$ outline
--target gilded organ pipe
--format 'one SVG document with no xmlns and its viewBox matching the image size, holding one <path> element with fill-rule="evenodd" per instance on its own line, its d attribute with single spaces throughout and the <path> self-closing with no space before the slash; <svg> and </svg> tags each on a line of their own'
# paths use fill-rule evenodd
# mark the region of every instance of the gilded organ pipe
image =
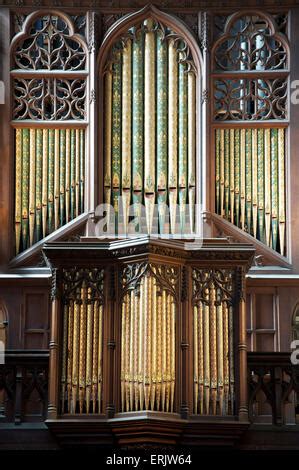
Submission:
<svg viewBox="0 0 299 470">
<path fill-rule="evenodd" d="M 215 193 L 216 197 L 215 208 L 217 213 L 265 244 L 284 255 L 286 251 L 285 244 L 285 233 L 286 229 L 285 214 L 285 130 L 273 128 L 245 129 L 217 129 L 215 137 Z"/>
<path fill-rule="evenodd" d="M 30 129 L 30 146 L 29 179 L 29 245 L 31 246 L 33 243 L 34 230 L 35 222 L 35 198 L 36 184 L 37 184 L 35 172 L 36 172 L 36 150 L 35 133 L 35 129 Z"/>
<path fill-rule="evenodd" d="M 226 270 L 214 270 L 210 271 L 200 268 L 193 268 L 193 333 L 194 407 L 194 414 L 203 415 L 224 415 L 233 414 L 234 389 L 233 309 L 230 295 L 232 278 L 230 272 Z"/>
<path fill-rule="evenodd" d="M 101 412 L 102 390 L 103 319 L 103 309 L 102 294 L 96 293 L 95 289 L 101 289 L 102 275 L 101 269 L 97 273 L 96 284 L 89 284 L 93 273 L 87 269 L 78 270 L 74 269 L 71 275 L 67 272 L 64 281 L 64 291 L 62 359 L 61 388 L 61 412 L 73 415 L 80 414 L 97 414 Z M 85 280 L 76 284 L 74 280 L 75 273 L 85 276 Z"/>
<path fill-rule="evenodd" d="M 160 285 L 156 277 L 156 268 L 152 265 L 151 270 L 144 274 L 137 289 L 130 289 L 124 294 L 122 304 L 121 341 L 121 373 L 120 377 L 121 399 L 121 411 L 157 410 L 168 412 L 174 412 L 176 365 L 175 353 L 176 321 L 176 304 L 172 293 Z"/>
<path fill-rule="evenodd" d="M 15 130 L 16 153 L 15 180 L 15 223 L 16 253 L 23 251 L 81 213 L 84 207 L 84 192 L 83 188 L 85 155 L 84 148 L 84 130 L 56 129 L 30 129 L 24 128 Z"/>
<path fill-rule="evenodd" d="M 114 205 L 116 224 L 118 223 L 118 198 L 122 196 L 124 230 L 127 230 L 129 205 L 134 204 L 134 214 L 137 231 L 140 227 L 148 233 L 163 233 L 167 230 L 174 234 L 179 229 L 185 233 L 194 233 L 195 227 L 196 96 L 196 72 L 187 44 L 151 18 L 148 18 L 112 47 L 111 54 L 104 72 L 105 100 L 104 160 L 104 202 Z M 145 215 L 141 214 L 141 205 L 145 205 Z M 157 214 L 154 208 L 157 203 Z"/>
</svg>

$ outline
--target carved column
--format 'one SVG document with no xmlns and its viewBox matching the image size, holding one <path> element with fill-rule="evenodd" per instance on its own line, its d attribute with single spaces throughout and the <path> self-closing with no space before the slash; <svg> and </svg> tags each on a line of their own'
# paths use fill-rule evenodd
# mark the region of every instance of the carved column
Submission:
<svg viewBox="0 0 299 470">
<path fill-rule="evenodd" d="M 102 188 L 103 182 L 101 179 L 102 171 L 98 171 L 97 156 L 97 141 L 96 137 L 97 133 L 97 126 L 98 122 L 97 117 L 96 103 L 98 102 L 98 91 L 96 75 L 96 59 L 98 30 L 98 18 L 95 12 L 90 11 L 87 15 L 88 31 L 89 68 L 89 123 L 88 134 L 89 136 L 87 148 L 87 155 L 89 155 L 87 173 L 87 185 L 85 195 L 85 210 L 93 212 L 98 202 L 98 188 Z"/>
<path fill-rule="evenodd" d="M 192 403 L 192 385 L 190 390 L 190 375 L 192 372 L 190 358 L 192 362 L 190 355 L 190 350 L 192 334 L 190 336 L 190 324 L 192 326 L 192 322 L 190 322 L 189 313 L 190 305 L 189 301 L 188 288 L 190 286 L 189 277 L 190 270 L 185 266 L 182 267 L 181 282 L 181 313 L 180 317 L 181 325 L 181 356 L 180 373 L 181 371 L 180 380 L 180 411 L 182 419 L 187 419 L 190 411 L 189 403 Z M 190 392 L 191 390 L 191 398 L 190 396 Z"/>
<path fill-rule="evenodd" d="M 115 316 L 116 302 L 115 267 L 116 266 L 112 265 L 109 274 L 107 271 L 107 276 L 109 279 L 109 283 L 106 283 L 107 307 L 107 312 L 110 312 L 106 317 L 107 333 L 106 340 L 106 344 L 104 345 L 103 358 L 105 358 L 103 365 L 104 372 L 103 376 L 104 376 L 103 380 L 104 394 L 106 398 L 106 414 L 107 418 L 113 418 L 115 411 L 115 377 L 116 373 L 115 364 L 115 352 L 116 348 L 115 333 L 116 314 Z"/>
<path fill-rule="evenodd" d="M 211 207 L 211 196 L 209 188 L 210 186 L 209 182 L 210 180 L 210 166 L 206 156 L 209 155 L 209 145 L 210 137 L 208 129 L 208 125 L 210 118 L 210 111 L 209 106 L 210 102 L 209 97 L 210 82 L 209 84 L 210 64 L 209 42 L 210 28 L 210 18 L 208 12 L 205 11 L 200 13 L 200 42 L 202 51 L 203 63 L 201 90 L 197 90 L 200 95 L 198 100 L 201 104 L 202 108 L 202 118 L 201 139 L 200 137 L 202 148 L 202 169 L 198 168 L 197 170 L 201 177 L 203 187 L 202 196 L 202 200 L 199 193 L 197 195 L 197 201 L 201 201 L 203 211 L 209 210 Z M 203 229 L 204 231 L 204 236 L 211 236 L 208 224 L 205 224 Z"/>
<path fill-rule="evenodd" d="M 51 299 L 52 303 L 50 327 L 49 360 L 49 379 L 48 412 L 48 419 L 57 419 L 58 415 L 59 387 L 59 348 L 60 344 L 59 339 L 60 310 L 60 302 L 58 286 L 58 271 L 55 267 L 52 271 L 52 280 Z"/>
<path fill-rule="evenodd" d="M 237 295 L 239 311 L 239 339 L 238 343 L 239 361 L 239 395 L 238 412 L 240 421 L 248 421 L 248 403 L 247 366 L 247 349 L 246 326 L 246 303 L 245 280 L 245 272 L 244 268 L 239 267 L 237 270 Z"/>
</svg>

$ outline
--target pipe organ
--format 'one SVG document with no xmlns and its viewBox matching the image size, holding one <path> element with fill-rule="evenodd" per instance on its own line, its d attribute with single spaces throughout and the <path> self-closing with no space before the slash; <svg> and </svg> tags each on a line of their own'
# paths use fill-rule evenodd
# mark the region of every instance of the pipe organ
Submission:
<svg viewBox="0 0 299 470">
<path fill-rule="evenodd" d="M 117 218 L 121 209 L 123 216 L 125 234 L 128 230 L 129 205 L 134 204 L 134 216 L 145 233 L 175 233 L 187 231 L 193 234 L 195 227 L 195 165 L 196 147 L 195 143 L 196 127 L 196 69 L 187 43 L 164 25 L 151 19 L 147 19 L 142 24 L 130 29 L 127 34 L 114 44 L 111 54 L 104 71 L 105 97 L 104 170 L 104 199 L 107 204 L 112 204 Z M 145 205 L 145 215 L 141 211 L 141 205 Z M 121 208 L 117 203 L 121 196 Z M 154 209 L 156 203 L 158 207 L 157 214 Z"/>
<path fill-rule="evenodd" d="M 53 272 L 52 307 L 52 330 L 55 334 L 51 341 L 58 344 L 58 355 L 54 349 L 50 357 L 50 369 L 57 379 L 57 387 L 50 390 L 49 418 L 54 427 L 72 416 L 123 418 L 152 414 L 156 416 L 191 417 L 195 420 L 212 416 L 246 421 L 247 411 L 246 383 L 247 379 L 245 338 L 244 277 L 255 251 L 250 245 L 233 244 L 224 239 L 206 239 L 201 247 L 195 242 L 186 244 L 182 241 L 164 241 L 145 237 L 139 240 L 99 241 L 87 237 L 80 242 L 53 242 L 45 244 L 44 251 L 47 261 Z"/>
</svg>

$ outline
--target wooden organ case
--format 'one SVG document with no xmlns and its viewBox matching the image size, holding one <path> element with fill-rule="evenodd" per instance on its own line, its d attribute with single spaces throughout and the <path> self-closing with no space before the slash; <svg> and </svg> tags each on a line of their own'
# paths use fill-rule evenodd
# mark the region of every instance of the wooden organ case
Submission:
<svg viewBox="0 0 299 470">
<path fill-rule="evenodd" d="M 100 443 L 113 438 L 118 444 L 129 445 L 134 443 L 181 444 L 194 444 L 207 438 L 213 428 L 213 438 L 234 442 L 248 426 L 246 343 L 244 278 L 254 252 L 251 245 L 230 244 L 224 239 L 205 239 L 202 243 L 177 240 L 167 241 L 145 238 L 104 242 L 86 238 L 76 243 L 55 242 L 44 245 L 44 254 L 52 270 L 52 310 L 51 317 L 49 406 L 47 424 L 60 439 L 67 441 L 77 438 L 82 441 L 82 431 L 88 429 L 87 440 L 92 436 Z"/>
</svg>

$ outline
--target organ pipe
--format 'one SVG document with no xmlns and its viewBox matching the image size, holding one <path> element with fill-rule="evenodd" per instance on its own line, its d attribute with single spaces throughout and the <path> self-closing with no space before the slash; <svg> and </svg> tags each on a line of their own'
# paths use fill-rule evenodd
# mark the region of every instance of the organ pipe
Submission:
<svg viewBox="0 0 299 470">
<path fill-rule="evenodd" d="M 176 306 L 173 295 L 165 288 L 158 287 L 156 277 L 151 273 L 146 273 L 142 278 L 138 289 L 130 290 L 124 295 L 121 312 L 121 411 L 157 410 L 171 413 L 174 409 L 175 377 L 176 360 L 175 362 Z"/>
<path fill-rule="evenodd" d="M 92 297 L 92 292 L 90 287 L 83 283 L 77 294 L 77 298 L 67 299 L 63 310 L 63 335 L 62 358 L 61 389 L 61 401 L 62 413 L 74 414 L 96 414 L 101 412 L 102 386 L 102 366 L 103 304 L 97 299 Z"/>
<path fill-rule="evenodd" d="M 233 330 L 233 310 L 226 299 L 221 298 L 221 290 L 215 281 L 203 287 L 203 299 L 196 302 L 193 307 L 193 311 L 194 373 L 194 413 L 202 415 L 224 415 L 233 414 L 234 389 Z"/>
<path fill-rule="evenodd" d="M 215 143 L 216 167 L 215 172 L 216 212 L 270 247 L 285 255 L 285 232 L 286 228 L 285 217 L 285 133 L 284 129 L 270 128 L 266 129 L 232 129 L 228 130 L 216 129 Z"/>
<path fill-rule="evenodd" d="M 116 214 L 116 224 L 118 219 L 118 197 L 122 197 L 125 231 L 127 227 L 129 205 L 134 203 L 134 214 L 140 227 L 141 221 L 141 204 L 145 205 L 145 226 L 148 233 L 158 230 L 161 234 L 168 230 L 166 204 L 169 206 L 170 232 L 175 233 L 178 216 L 180 229 L 193 233 L 195 229 L 195 188 L 196 132 L 196 73 L 191 59 L 186 60 L 186 43 L 161 29 L 153 19 L 148 19 L 134 29 L 134 34 L 127 37 L 113 47 L 104 74 L 105 96 L 104 167 L 104 200 L 108 204 L 112 201 Z M 157 221 L 154 209 L 155 203 L 158 207 Z"/>
<path fill-rule="evenodd" d="M 29 129 L 25 128 L 15 130 L 16 148 L 15 185 L 15 222 L 16 254 L 26 249 L 82 212 L 84 205 L 84 130 L 66 129 Z"/>
</svg>

